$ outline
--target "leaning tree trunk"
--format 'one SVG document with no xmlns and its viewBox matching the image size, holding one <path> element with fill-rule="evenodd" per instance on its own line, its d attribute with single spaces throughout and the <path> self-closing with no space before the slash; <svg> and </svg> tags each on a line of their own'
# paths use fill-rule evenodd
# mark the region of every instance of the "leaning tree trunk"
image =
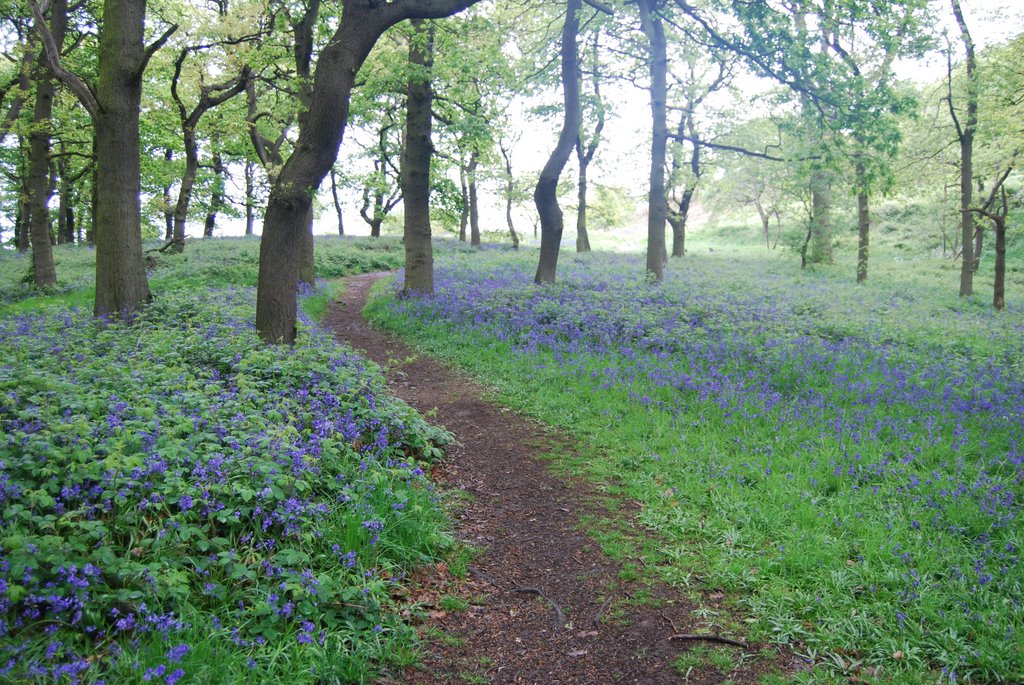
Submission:
<svg viewBox="0 0 1024 685">
<path fill-rule="evenodd" d="M 405 254 L 405 292 L 428 295 L 434 291 L 430 212 L 430 181 L 432 105 L 432 89 L 430 73 L 433 60 L 433 26 L 421 19 L 411 21 L 413 33 L 409 49 L 410 74 L 407 89 L 407 106 L 405 140 L 401 161 L 402 192 L 405 206 L 404 230 Z"/>
<path fill-rule="evenodd" d="M 582 4 L 581 0 L 567 0 L 567 11 L 561 37 L 561 77 L 563 89 L 564 117 L 563 126 L 554 150 L 541 171 L 534 193 L 534 199 L 540 219 L 541 233 L 541 244 L 539 261 L 535 279 L 535 283 L 554 283 L 563 230 L 563 216 L 557 200 L 557 184 L 562 171 L 573 149 L 581 122 L 578 47 L 579 15 Z"/>
<path fill-rule="evenodd" d="M 387 29 L 401 21 L 415 17 L 436 18 L 450 15 L 468 6 L 474 0 L 396 0 L 382 4 L 361 3 L 345 0 L 338 29 L 320 53 L 308 106 L 300 118 L 299 133 L 294 150 L 282 169 L 268 200 L 261 244 L 257 294 L 256 327 L 261 339 L 271 343 L 293 343 L 296 333 L 297 291 L 301 253 L 301 232 L 306 230 L 312 195 L 335 162 L 347 122 L 351 94 L 357 72 L 378 39 Z"/>
<path fill-rule="evenodd" d="M 652 118 L 652 137 L 650 175 L 648 202 L 648 221 L 647 272 L 659 281 L 663 279 L 666 256 L 665 228 L 667 219 L 667 203 L 665 193 L 665 168 L 668 135 L 667 120 L 667 49 L 663 26 L 656 12 L 656 0 L 639 0 L 641 24 L 649 45 L 650 99 Z"/>
<path fill-rule="evenodd" d="M 195 125 L 185 125 L 183 132 L 186 157 L 186 166 L 180 181 L 178 197 L 174 211 L 174 228 L 172 238 L 174 242 L 172 249 L 176 252 L 180 253 L 184 251 L 187 217 L 195 181 L 199 168 L 198 143 Z"/>
</svg>

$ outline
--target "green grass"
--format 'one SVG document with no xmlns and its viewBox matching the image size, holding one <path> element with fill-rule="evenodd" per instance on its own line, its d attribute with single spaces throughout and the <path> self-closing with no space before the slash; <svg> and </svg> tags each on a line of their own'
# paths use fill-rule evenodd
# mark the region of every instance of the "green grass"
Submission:
<svg viewBox="0 0 1024 685">
<path fill-rule="evenodd" d="M 369 303 L 367 316 L 420 348 L 467 370 L 495 389 L 496 398 L 576 437 L 577 451 L 557 450 L 556 470 L 589 475 L 607 495 L 639 501 L 643 507 L 636 520 L 651 533 L 641 541 L 598 523 L 594 532 L 605 551 L 619 558 L 644 557 L 644 568 L 682 586 L 728 592 L 728 611 L 751 617 L 748 638 L 785 643 L 820 667 L 798 679 L 825 682 L 868 663 L 882 682 L 933 682 L 942 678 L 941 666 L 950 665 L 975 682 L 1013 680 L 1024 662 L 1021 643 L 983 625 L 987 620 L 1012 632 L 1024 625 L 1014 592 L 1020 572 L 1012 559 L 1000 590 L 972 591 L 970 582 L 942 581 L 949 568 L 969 570 L 978 546 L 992 535 L 994 554 L 1024 545 L 1019 524 L 992 529 L 971 501 L 942 510 L 954 529 L 928 528 L 928 504 L 903 502 L 901 477 L 962 477 L 968 482 L 1021 436 L 1001 426 L 989 431 L 982 418 L 965 419 L 972 441 L 955 460 L 944 447 L 923 447 L 921 462 L 906 475 L 882 479 L 882 499 L 854 489 L 829 466 L 852 458 L 816 424 L 786 424 L 770 418 L 736 422 L 735 411 L 631 375 L 628 382 L 600 385 L 608 369 L 660 372 L 681 360 L 617 352 L 563 354 L 543 345 L 516 346 L 581 313 L 554 303 L 581 297 L 587 313 L 620 306 L 614 297 L 648 298 L 643 285 L 625 285 L 628 295 L 592 293 L 602 275 L 621 280 L 621 264 L 600 255 L 562 255 L 561 286 L 544 290 L 520 285 L 497 289 L 487 281 L 532 272 L 534 255 L 490 254 L 440 261 L 455 291 L 469 293 L 461 310 L 446 291 L 441 304 L 397 302 L 384 295 Z M 955 265 L 921 256 L 912 264 L 879 250 L 868 286 L 852 284 L 852 261 L 801 273 L 788 255 L 768 257 L 746 248 L 698 255 L 670 265 L 686 288 L 673 281 L 664 292 L 677 293 L 681 314 L 702 322 L 723 320 L 723 338 L 710 337 L 709 344 L 750 335 L 765 342 L 810 331 L 806 345 L 868 339 L 900 363 L 944 361 L 953 370 L 991 363 L 1024 373 L 1021 345 L 1023 283 L 1012 281 L 1011 309 L 995 315 L 986 304 L 987 271 L 979 274 L 977 297 L 957 298 Z M 787 362 L 784 354 L 756 361 L 786 397 L 820 391 L 833 394 L 833 376 L 859 373 L 856 366 L 816 369 Z M 881 443 L 858 447 L 866 463 L 903 455 L 919 443 L 883 436 Z M 642 326 L 658 332 L 660 311 L 626 306 L 624 329 Z M 521 307 L 541 316 L 511 332 L 502 326 L 502 316 Z M 748 296 L 773 307 L 773 318 L 743 319 Z M 931 579 L 918 598 L 899 598 L 912 584 L 910 570 Z M 914 415 L 915 407 L 895 404 L 878 418 Z M 951 614 L 960 602 L 969 602 L 982 620 Z M 995 465 L 990 473 L 1009 473 L 1007 488 L 1020 498 L 1011 467 Z M 828 406 L 846 407 L 858 397 L 830 398 Z M 892 550 L 906 551 L 914 565 L 909 569 Z M 677 414 L 658 408 L 659 403 L 677 407 Z M 626 565 L 626 574 L 636 576 L 636 565 Z"/>
</svg>

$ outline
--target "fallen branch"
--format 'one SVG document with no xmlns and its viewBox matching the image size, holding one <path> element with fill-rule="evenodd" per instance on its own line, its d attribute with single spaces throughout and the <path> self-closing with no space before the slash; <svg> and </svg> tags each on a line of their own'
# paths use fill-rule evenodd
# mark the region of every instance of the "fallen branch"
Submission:
<svg viewBox="0 0 1024 685">
<path fill-rule="evenodd" d="M 157 248 L 152 248 L 145 251 L 147 253 L 156 252 L 161 253 L 165 252 L 173 246 L 178 245 L 183 245 L 184 241 L 180 239 L 172 239 L 161 247 Z"/>
<path fill-rule="evenodd" d="M 531 587 L 524 588 L 514 588 L 509 591 L 511 592 L 535 594 L 541 597 L 551 604 L 557 614 L 558 624 L 557 629 L 560 630 L 564 625 L 565 621 L 564 614 L 560 606 L 553 600 L 537 588 Z"/>
<path fill-rule="evenodd" d="M 467 566 L 466 568 L 467 572 L 478 577 L 496 587 L 500 591 L 505 591 L 505 589 L 496 581 L 488 575 L 477 568 L 473 566 Z"/>
<path fill-rule="evenodd" d="M 674 634 L 667 639 L 671 640 L 682 640 L 705 641 L 721 643 L 745 649 L 749 648 L 747 643 L 740 641 L 713 634 Z"/>
</svg>

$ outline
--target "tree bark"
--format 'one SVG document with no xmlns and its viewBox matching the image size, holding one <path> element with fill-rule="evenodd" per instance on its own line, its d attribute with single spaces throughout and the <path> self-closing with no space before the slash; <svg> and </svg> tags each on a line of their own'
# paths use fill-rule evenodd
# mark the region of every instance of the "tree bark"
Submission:
<svg viewBox="0 0 1024 685">
<path fill-rule="evenodd" d="M 479 154 L 474 150 L 471 154 L 470 162 L 467 171 L 467 185 L 468 193 L 470 241 L 471 246 L 477 247 L 481 247 L 481 235 L 479 219 L 479 207 L 477 177 L 477 170 L 479 163 Z"/>
<path fill-rule="evenodd" d="M 271 343 L 293 343 L 296 335 L 297 291 L 301 253 L 301 233 L 305 228 L 313 193 L 335 162 L 348 118 L 351 91 L 354 85 L 356 73 L 383 32 L 400 21 L 416 17 L 437 18 L 451 15 L 472 4 L 474 0 L 396 0 L 383 4 L 360 0 L 345 0 L 338 28 L 319 56 L 307 109 L 299 118 L 299 132 L 294 151 L 284 165 L 268 199 L 261 246 L 257 294 L 256 327 L 261 339 Z"/>
<path fill-rule="evenodd" d="M 534 200 L 540 218 L 541 238 L 540 256 L 535 279 L 536 284 L 555 282 L 557 265 L 563 230 L 563 215 L 557 201 L 557 182 L 577 140 L 580 124 L 580 93 L 577 37 L 579 29 L 579 15 L 582 4 L 581 0 L 567 0 L 567 12 L 561 36 L 561 77 L 563 89 L 564 121 L 556 146 L 543 168 L 534 191 Z"/>
<path fill-rule="evenodd" d="M 254 234 L 255 212 L 255 164 L 247 160 L 245 166 L 245 212 L 246 220 L 245 235 L 250 236 Z"/>
<path fill-rule="evenodd" d="M 577 156 L 579 161 L 578 172 L 577 200 L 578 204 L 577 213 L 577 228 L 576 251 L 579 253 L 591 251 L 587 226 L 587 195 L 588 187 L 587 168 L 588 164 L 584 161 L 584 157 L 580 152 L 581 148 L 578 141 L 577 146 Z"/>
<path fill-rule="evenodd" d="M 95 314 L 99 316 L 128 316 L 150 300 L 141 241 L 141 196 L 139 124 L 143 74 L 150 58 L 178 27 L 172 26 L 150 46 L 144 45 L 146 0 L 104 0 L 103 25 L 99 40 L 98 78 L 95 90 L 61 64 L 59 47 L 42 21 L 42 14 L 34 0 L 30 5 L 53 73 L 77 96 L 93 118 L 96 161 L 95 177 L 94 234 L 96 247 Z"/>
<path fill-rule="evenodd" d="M 1008 211 L 1008 205 L 1005 190 L 1003 190 L 1003 213 L 994 221 L 995 241 L 995 259 L 993 293 L 993 307 L 998 310 L 1005 308 L 1005 281 L 1006 259 L 1006 218 Z"/>
<path fill-rule="evenodd" d="M 35 103 L 30 141 L 28 177 L 28 190 L 30 210 L 30 229 L 32 245 L 34 285 L 39 286 L 54 286 L 57 280 L 51 243 L 51 224 L 49 206 L 52 190 L 50 179 L 51 153 L 51 119 L 55 89 L 54 78 L 43 57 L 35 69 Z M 50 5 L 50 33 L 57 45 L 63 45 L 67 24 L 67 0 L 55 0 Z"/>
<path fill-rule="evenodd" d="M 831 196 L 830 180 L 827 172 L 821 169 L 814 169 L 811 176 L 810 187 L 812 195 L 812 211 L 811 224 L 812 232 L 808 262 L 816 264 L 829 264 L 833 262 L 832 245 Z"/>
<path fill-rule="evenodd" d="M 657 11 L 657 0 L 638 0 L 642 29 L 648 41 L 648 52 L 650 79 L 650 96 L 652 119 L 652 137 L 650 175 L 648 201 L 648 221 L 647 272 L 657 281 L 663 280 L 666 257 L 665 229 L 667 218 L 667 203 L 665 193 L 665 168 L 668 135 L 667 120 L 667 51 L 663 25 Z"/>
<path fill-rule="evenodd" d="M 460 167 L 460 185 L 461 197 L 460 220 L 459 242 L 466 242 L 469 219 L 469 193 L 466 175 L 466 171 L 464 167 Z"/>
<path fill-rule="evenodd" d="M 214 154 L 213 161 L 213 169 L 215 176 L 211 193 L 211 198 L 209 210 L 205 218 L 204 227 L 204 237 L 208 238 L 213 237 L 213 233 L 216 226 L 216 220 L 218 215 L 225 205 L 225 177 L 227 170 L 223 162 L 222 157 L 219 152 Z"/>
<path fill-rule="evenodd" d="M 973 293 L 974 255 L 973 243 L 975 227 L 974 215 L 971 210 L 973 199 L 973 146 L 974 136 L 978 121 L 978 92 L 976 76 L 976 59 L 974 42 L 964 19 L 959 0 L 950 0 L 960 32 L 966 55 L 966 74 L 967 88 L 966 117 L 962 127 L 953 112 L 952 96 L 950 91 L 949 106 L 957 128 L 960 147 L 961 167 L 960 171 L 962 260 L 960 278 L 959 296 L 968 296 Z M 950 73 L 950 90 L 952 77 Z"/>
<path fill-rule="evenodd" d="M 858 190 L 857 196 L 858 214 L 858 241 L 857 282 L 862 283 L 867 281 L 868 275 L 868 265 L 870 222 L 869 196 L 867 189 L 865 166 L 863 162 L 857 161 L 855 168 L 856 183 Z"/>
<path fill-rule="evenodd" d="M 142 88 L 142 73 L 148 57 L 144 41 L 146 0 L 104 0 L 104 23 L 99 46 L 99 75 L 96 95 L 98 107 L 94 120 L 97 149 L 97 193 L 99 204 L 94 210 L 96 254 L 96 290 L 94 311 L 97 316 L 129 315 L 150 300 L 141 241 L 141 198 L 139 125 Z"/>
<path fill-rule="evenodd" d="M 426 295 L 434 293 L 430 211 L 430 166 L 432 150 L 431 135 L 432 116 L 431 111 L 433 94 L 430 73 L 433 62 L 433 25 L 421 19 L 414 19 L 411 23 L 413 30 L 409 51 L 410 74 L 407 87 L 407 101 L 405 141 L 401 162 L 402 192 L 405 206 L 404 229 L 405 257 L 405 292 Z"/>
<path fill-rule="evenodd" d="M 15 243 L 17 251 L 23 253 L 27 252 L 31 244 L 31 209 L 30 196 L 28 188 L 28 169 L 23 160 L 28 156 L 23 153 L 18 163 L 20 180 L 17 207 L 17 214 L 15 222 Z M 23 137 L 19 135 L 19 150 L 24 151 L 25 146 Z"/>
</svg>

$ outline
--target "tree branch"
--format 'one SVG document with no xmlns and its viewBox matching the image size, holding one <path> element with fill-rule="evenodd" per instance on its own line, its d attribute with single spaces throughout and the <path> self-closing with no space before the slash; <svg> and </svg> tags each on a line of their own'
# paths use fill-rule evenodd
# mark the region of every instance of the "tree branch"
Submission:
<svg viewBox="0 0 1024 685">
<path fill-rule="evenodd" d="M 55 77 L 72 91 L 92 117 L 96 116 L 100 109 L 97 97 L 91 86 L 76 74 L 66 69 L 62 64 L 60 51 L 47 25 L 43 11 L 35 0 L 30 0 L 30 7 L 33 17 L 34 27 L 43 44 L 48 66 Z"/>
<path fill-rule="evenodd" d="M 174 32 L 179 28 L 178 24 L 172 24 L 152 43 L 146 47 L 142 58 L 134 73 L 135 78 L 141 79 L 143 74 L 150 60 L 157 51 L 164 45 Z"/>
</svg>

